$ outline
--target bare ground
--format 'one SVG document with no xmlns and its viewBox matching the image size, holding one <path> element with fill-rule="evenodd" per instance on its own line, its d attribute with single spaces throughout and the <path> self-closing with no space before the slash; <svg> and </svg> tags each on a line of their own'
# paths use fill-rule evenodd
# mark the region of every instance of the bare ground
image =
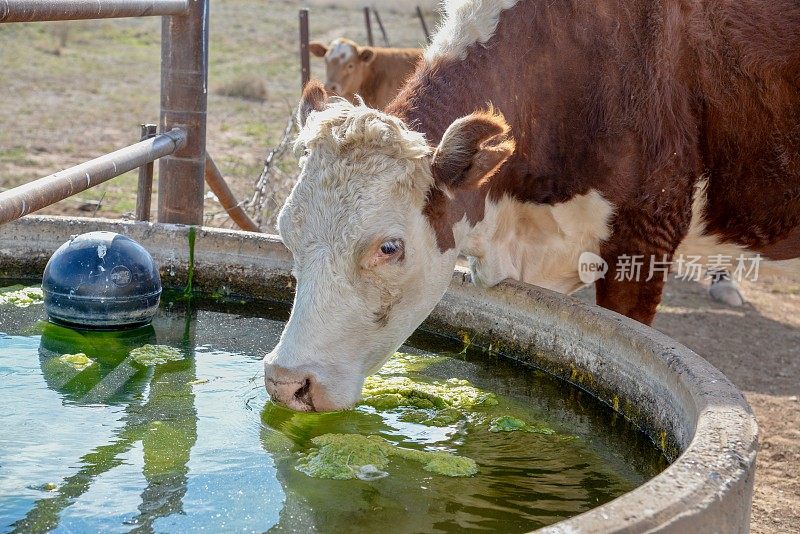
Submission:
<svg viewBox="0 0 800 534">
<path fill-rule="evenodd" d="M 16 25 L 0 25 L 0 138 L 0 191 L 48 174 L 138 140 L 138 123 L 158 121 L 160 20 L 152 18 L 139 19 Z M 800 532 L 800 285 L 800 261 L 764 267 L 760 280 L 742 285 L 748 303 L 742 308 L 729 308 L 710 302 L 704 284 L 670 281 L 654 326 L 705 356 L 744 391 L 758 418 L 761 440 L 751 527 L 755 533 Z M 251 195 L 265 152 L 276 143 L 300 92 L 297 47 L 297 1 L 217 0 L 212 2 L 210 59 L 208 149 L 241 200 Z M 130 173 L 50 208 L 46 212 L 114 217 L 130 215 L 135 204 L 135 175 Z M 354 0 L 309 0 L 312 38 L 326 40 L 342 35 L 364 42 L 362 2 Z M 417 46 L 423 36 L 412 9 L 422 4 L 432 29 L 436 1 L 396 0 L 390 3 L 376 2 L 393 46 Z M 230 222 L 212 196 L 206 201 L 207 224 L 230 227 Z M 291 186 L 291 180 L 271 184 L 276 206 L 281 204 Z M 709 254 L 722 249 L 691 240 L 684 250 Z M 289 156 L 281 164 L 289 177 L 297 163 Z M 311 61 L 315 77 L 323 75 L 319 61 Z M 591 300 L 588 290 L 579 296 Z M 373 28 L 380 44 L 379 29 Z"/>
</svg>

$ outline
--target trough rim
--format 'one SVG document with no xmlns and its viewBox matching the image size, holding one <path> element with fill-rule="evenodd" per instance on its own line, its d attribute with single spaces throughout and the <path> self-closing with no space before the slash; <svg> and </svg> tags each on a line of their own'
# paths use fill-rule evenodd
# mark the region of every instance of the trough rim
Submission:
<svg viewBox="0 0 800 534">
<path fill-rule="evenodd" d="M 663 386 L 674 397 L 667 400 L 677 406 L 691 434 L 673 437 L 681 452 L 663 472 L 633 490 L 601 506 L 539 530 L 543 532 L 668 532 L 707 531 L 748 532 L 758 439 L 755 415 L 739 390 L 718 370 L 691 350 L 658 331 L 613 312 L 537 287 L 508 280 L 491 289 L 481 289 L 471 284 L 468 271 L 457 269 L 442 304 L 432 313 L 433 318 L 455 312 L 446 306 L 463 306 L 476 298 L 486 305 L 463 319 L 476 324 L 491 324 L 491 314 L 506 309 L 515 320 L 528 317 L 533 325 L 546 319 L 557 335 L 560 324 L 576 323 L 579 337 L 608 336 L 611 346 L 627 346 L 652 366 L 670 372 Z M 128 235 L 142 242 L 161 265 L 162 273 L 175 273 L 186 267 L 189 246 L 175 246 L 188 241 L 190 226 L 55 216 L 29 216 L 0 227 L 0 276 L 11 276 L 25 266 L 39 273 L 50 254 L 72 234 L 101 229 Z M 262 284 L 280 282 L 284 291 L 291 288 L 291 256 L 278 236 L 198 226 L 195 245 L 198 280 L 202 280 L 205 269 L 236 265 L 237 269 L 223 269 L 229 277 L 261 279 Z M 594 394 L 594 384 L 558 376 Z"/>
</svg>

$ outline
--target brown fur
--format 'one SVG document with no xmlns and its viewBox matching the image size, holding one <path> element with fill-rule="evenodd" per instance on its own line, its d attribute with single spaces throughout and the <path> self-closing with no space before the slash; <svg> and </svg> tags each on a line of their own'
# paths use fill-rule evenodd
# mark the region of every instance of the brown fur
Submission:
<svg viewBox="0 0 800 534">
<path fill-rule="evenodd" d="M 704 217 L 708 232 L 776 258 L 800 257 L 800 4 L 792 0 L 750 0 L 742 2 L 715 2 L 711 0 L 557 0 L 550 2 L 524 0 L 501 14 L 496 32 L 485 46 L 472 45 L 463 60 L 442 60 L 421 66 L 387 110 L 401 117 L 436 145 L 451 122 L 490 103 L 506 117 L 516 142 L 516 153 L 480 191 L 458 191 L 453 201 L 433 192 L 427 212 L 443 246 L 452 246 L 452 223 L 459 212 L 470 214 L 471 221 L 482 216 L 484 198 L 509 195 L 521 201 L 554 204 L 595 189 L 616 207 L 611 236 L 600 248 L 612 275 L 597 283 L 597 303 L 649 324 L 660 300 L 663 281 L 617 282 L 613 276 L 619 254 L 671 257 L 689 229 L 693 192 L 700 176 L 708 177 L 707 206 Z"/>
</svg>

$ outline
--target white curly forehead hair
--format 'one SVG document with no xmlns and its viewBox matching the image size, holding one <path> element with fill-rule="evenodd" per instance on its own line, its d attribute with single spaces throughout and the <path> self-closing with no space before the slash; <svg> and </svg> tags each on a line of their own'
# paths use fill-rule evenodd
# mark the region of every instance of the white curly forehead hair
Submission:
<svg viewBox="0 0 800 534">
<path fill-rule="evenodd" d="M 322 231 L 339 232 L 336 248 L 352 246 L 349 236 L 356 236 L 379 217 L 393 217 L 385 202 L 394 198 L 396 207 L 414 205 L 421 209 L 434 182 L 430 168 L 430 158 L 432 151 L 423 134 L 411 130 L 398 118 L 368 107 L 361 102 L 355 105 L 341 98 L 333 98 L 320 110 L 299 110 L 298 119 L 302 128 L 295 143 L 295 151 L 302 154 L 300 160 L 301 176 L 279 217 L 279 228 L 285 240 L 318 240 Z M 297 232 L 308 225 L 316 227 L 314 232 Z"/>
<path fill-rule="evenodd" d="M 424 134 L 410 130 L 401 119 L 364 105 L 361 99 L 356 106 L 341 98 L 336 97 L 331 99 L 323 110 L 310 112 L 304 117 L 299 117 L 302 127 L 295 143 L 295 150 L 304 152 L 304 158 L 301 162 L 301 167 L 308 166 L 308 155 L 315 155 L 328 166 L 340 162 L 339 166 L 350 170 L 344 173 L 323 172 L 328 179 L 346 178 L 353 179 L 358 177 L 373 181 L 381 176 L 377 171 L 390 164 L 403 166 L 410 172 L 428 167 L 423 164 L 432 153 L 432 149 L 427 142 Z M 406 172 L 405 176 L 412 182 L 398 185 L 416 186 L 426 190 L 434 183 L 430 173 Z"/>
</svg>

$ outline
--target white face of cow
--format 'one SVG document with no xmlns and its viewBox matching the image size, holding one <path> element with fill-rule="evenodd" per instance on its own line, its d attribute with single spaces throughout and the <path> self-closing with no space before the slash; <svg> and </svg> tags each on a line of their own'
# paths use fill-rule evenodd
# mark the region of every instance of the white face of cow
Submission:
<svg viewBox="0 0 800 534">
<path fill-rule="evenodd" d="M 351 406 L 359 400 L 364 377 L 377 370 L 430 313 L 449 285 L 459 248 L 441 250 L 429 218 L 423 213 L 430 188 L 434 187 L 431 150 L 423 135 L 407 129 L 399 119 L 363 106 L 354 106 L 341 100 L 326 107 L 322 88 L 307 89 L 299 116 L 304 124 L 296 146 L 303 149 L 300 178 L 281 211 L 278 223 L 279 233 L 294 256 L 294 271 L 297 287 L 292 313 L 277 346 L 265 359 L 265 382 L 272 399 L 297 410 L 333 410 Z"/>
</svg>

